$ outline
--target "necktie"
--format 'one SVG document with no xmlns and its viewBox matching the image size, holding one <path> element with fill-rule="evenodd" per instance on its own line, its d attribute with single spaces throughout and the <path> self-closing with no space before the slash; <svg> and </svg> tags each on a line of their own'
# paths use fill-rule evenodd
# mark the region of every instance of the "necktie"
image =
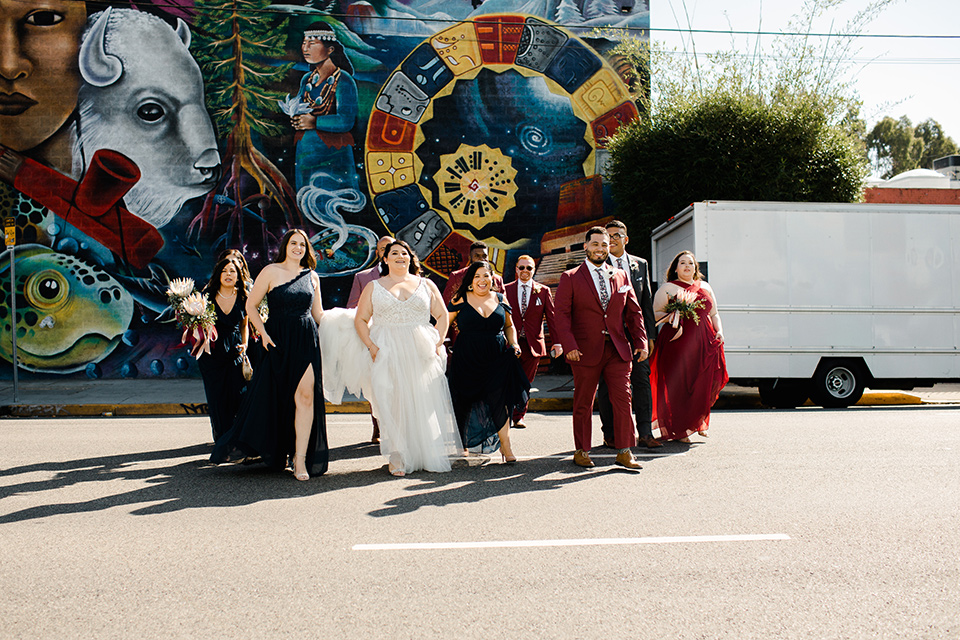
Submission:
<svg viewBox="0 0 960 640">
<path fill-rule="evenodd" d="M 601 303 L 603 309 L 606 310 L 609 301 L 609 297 L 604 274 L 601 268 L 597 268 L 596 270 L 599 280 L 599 287 Z"/>
<path fill-rule="evenodd" d="M 622 261 L 622 257 L 618 257 L 617 260 L 617 264 L 618 268 L 624 271 L 626 271 L 626 270 L 623 265 Z"/>
<path fill-rule="evenodd" d="M 520 285 L 521 289 L 521 301 L 520 305 L 521 315 L 523 318 L 527 309 L 528 304 L 528 300 L 527 285 Z M 525 337 L 525 327 L 521 324 L 519 335 L 521 337 Z"/>
</svg>

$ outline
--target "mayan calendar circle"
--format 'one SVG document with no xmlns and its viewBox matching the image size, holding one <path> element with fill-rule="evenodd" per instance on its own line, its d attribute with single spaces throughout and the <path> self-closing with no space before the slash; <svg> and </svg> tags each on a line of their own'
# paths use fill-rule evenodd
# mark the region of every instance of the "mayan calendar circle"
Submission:
<svg viewBox="0 0 960 640">
<path fill-rule="evenodd" d="M 493 262 L 502 270 L 506 250 L 528 247 L 544 233 L 557 228 L 557 209 L 543 204 L 558 201 L 561 186 L 599 175 L 605 139 L 624 123 L 637 118 L 637 110 L 618 74 L 592 49 L 566 29 L 536 17 L 506 13 L 458 23 L 430 37 L 414 49 L 384 83 L 368 121 L 365 164 L 368 187 L 378 216 L 394 236 L 411 244 L 427 268 L 444 275 L 465 265 L 470 243 L 481 239 L 491 245 Z"/>
</svg>

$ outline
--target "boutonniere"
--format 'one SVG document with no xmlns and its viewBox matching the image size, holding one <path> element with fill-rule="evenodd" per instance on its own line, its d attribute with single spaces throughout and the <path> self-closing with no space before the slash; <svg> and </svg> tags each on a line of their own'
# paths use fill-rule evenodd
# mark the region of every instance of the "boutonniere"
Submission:
<svg viewBox="0 0 960 640">
<path fill-rule="evenodd" d="M 602 270 L 604 274 L 608 280 L 613 278 L 615 271 L 608 263 L 604 263 Z"/>
</svg>

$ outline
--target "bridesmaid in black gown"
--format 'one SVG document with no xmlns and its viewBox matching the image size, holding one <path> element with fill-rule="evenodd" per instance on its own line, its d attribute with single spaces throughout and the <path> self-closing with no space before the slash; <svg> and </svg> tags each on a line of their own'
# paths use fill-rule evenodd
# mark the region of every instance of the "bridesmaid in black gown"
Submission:
<svg viewBox="0 0 960 640">
<path fill-rule="evenodd" d="M 210 280 L 202 291 L 213 301 L 216 312 L 216 324 L 217 338 L 212 344 L 210 353 L 202 355 L 198 360 L 198 367 L 202 376 L 214 441 L 227 432 L 232 426 L 241 402 L 241 395 L 247 386 L 242 374 L 241 358 L 248 340 L 248 326 L 244 307 L 247 297 L 242 276 L 242 267 L 233 257 L 227 257 L 217 262 Z"/>
<path fill-rule="evenodd" d="M 235 259 L 241 268 L 240 278 L 243 282 L 245 293 L 244 302 L 252 290 L 253 283 L 248 264 L 242 252 L 237 249 L 228 249 L 221 252 L 218 259 L 231 258 Z M 246 342 L 246 354 L 254 369 L 256 368 L 263 356 L 263 350 L 260 341 L 260 336 L 254 330 L 249 336 Z M 248 332 L 250 328 L 248 322 Z"/>
<path fill-rule="evenodd" d="M 256 280 L 247 301 L 246 309 L 249 320 L 262 336 L 264 357 L 256 368 L 232 429 L 217 441 L 210 461 L 223 462 L 244 456 L 259 457 L 269 466 L 282 469 L 292 455 L 295 479 L 306 480 L 312 475 L 321 475 L 327 470 L 328 454 L 321 372 L 321 357 L 317 324 L 323 315 L 318 277 L 315 272 L 316 256 L 305 232 L 294 228 L 284 235 L 276 262 L 265 267 Z M 265 325 L 260 319 L 256 307 L 265 295 L 271 312 Z"/>
<path fill-rule="evenodd" d="M 492 267 L 486 261 L 473 262 L 465 273 L 459 290 L 448 307 L 451 323 L 456 320 L 459 332 L 453 347 L 448 373 L 449 385 L 461 439 L 466 449 L 481 447 L 484 453 L 495 451 L 499 445 L 503 462 L 515 463 L 509 436 L 509 417 L 527 402 L 530 386 L 519 360 L 520 350 L 511 318 L 510 308 L 502 294 L 493 291 Z"/>
</svg>

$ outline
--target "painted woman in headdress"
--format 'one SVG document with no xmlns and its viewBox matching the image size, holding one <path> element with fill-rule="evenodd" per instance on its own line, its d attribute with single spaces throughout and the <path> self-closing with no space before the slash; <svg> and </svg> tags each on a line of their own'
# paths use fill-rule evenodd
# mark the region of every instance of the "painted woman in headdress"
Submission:
<svg viewBox="0 0 960 640">
<path fill-rule="evenodd" d="M 297 132 L 296 163 L 296 187 L 298 192 L 307 184 L 333 192 L 344 189 L 360 190 L 353 152 L 354 141 L 351 131 L 356 123 L 358 111 L 357 87 L 352 76 L 353 68 L 331 26 L 324 22 L 315 22 L 305 29 L 301 51 L 311 70 L 302 78 L 298 95 L 300 103 L 298 111 L 306 112 L 291 116 L 292 125 Z"/>
</svg>

